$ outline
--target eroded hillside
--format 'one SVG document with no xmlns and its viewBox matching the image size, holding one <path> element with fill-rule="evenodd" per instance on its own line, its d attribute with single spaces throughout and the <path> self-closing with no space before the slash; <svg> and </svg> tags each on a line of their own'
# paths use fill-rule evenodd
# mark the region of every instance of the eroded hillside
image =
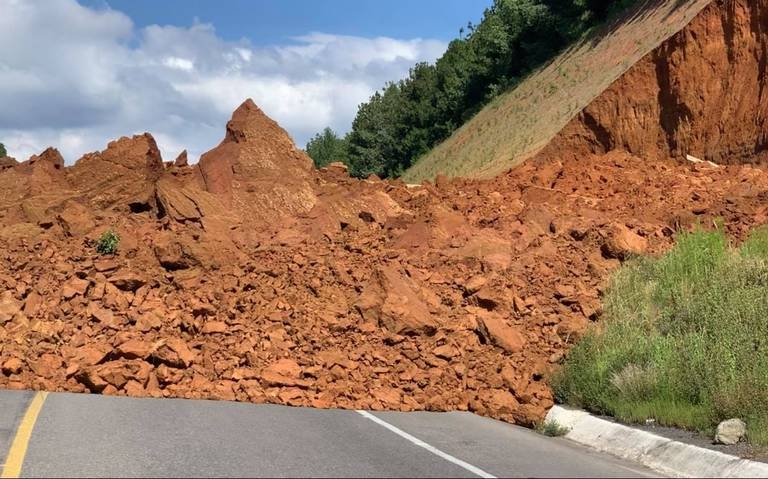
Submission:
<svg viewBox="0 0 768 479">
<path fill-rule="evenodd" d="M 624 17 L 567 50 L 549 64 L 532 74 L 516 87 L 494 100 L 447 139 L 415 163 L 403 176 L 405 181 L 416 183 L 424 179 L 432 179 L 440 173 L 450 176 L 489 178 L 517 165 L 543 148 L 582 110 L 599 96 L 631 67 L 670 37 L 685 27 L 711 0 L 698 0 L 683 2 L 675 0 L 641 1 Z"/>
<path fill-rule="evenodd" d="M 542 159 L 559 158 L 566 154 L 602 153 L 616 149 L 622 149 L 646 158 L 666 158 L 683 159 L 688 155 L 718 163 L 756 163 L 764 160 L 768 137 L 768 74 L 765 69 L 768 61 L 768 2 L 752 0 L 719 0 L 711 3 L 684 29 L 672 37 L 636 64 L 574 118 L 539 154 Z"/>
</svg>

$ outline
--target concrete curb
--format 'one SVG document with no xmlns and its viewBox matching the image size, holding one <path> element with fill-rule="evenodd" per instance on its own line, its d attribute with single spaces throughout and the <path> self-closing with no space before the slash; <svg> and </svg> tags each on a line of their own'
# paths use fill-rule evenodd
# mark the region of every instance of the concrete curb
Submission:
<svg viewBox="0 0 768 479">
<path fill-rule="evenodd" d="M 584 411 L 554 405 L 547 415 L 546 421 L 554 421 L 570 430 L 564 437 L 595 449 L 626 459 L 640 463 L 665 475 L 676 477 L 768 477 L 768 464 L 739 458 L 716 451 L 687 444 L 655 435 L 651 433 L 600 419 Z"/>
</svg>

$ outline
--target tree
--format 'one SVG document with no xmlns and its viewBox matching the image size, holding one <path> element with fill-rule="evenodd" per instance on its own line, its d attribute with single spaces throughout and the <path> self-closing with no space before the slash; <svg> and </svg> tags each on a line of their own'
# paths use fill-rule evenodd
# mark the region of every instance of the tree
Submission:
<svg viewBox="0 0 768 479">
<path fill-rule="evenodd" d="M 322 132 L 317 134 L 307 143 L 305 151 L 313 160 L 316 167 L 320 168 L 328 165 L 329 163 L 339 161 L 347 163 L 346 142 L 343 138 L 339 138 L 335 132 L 327 126 Z"/>
<path fill-rule="evenodd" d="M 0 158 L 6 157 L 7 156 L 7 152 L 3 143 L 0 143 Z"/>
<path fill-rule="evenodd" d="M 611 11 L 625 9 L 637 0 L 494 0 L 492 5 L 485 9 L 480 24 L 470 23 L 459 31 L 459 38 L 452 40 L 445 53 L 434 64 L 420 63 L 410 69 L 408 77 L 396 82 L 389 82 L 366 102 L 360 105 L 351 130 L 344 139 L 339 139 L 329 128 L 317 135 L 307 146 L 307 151 L 319 167 L 336 158 L 348 163 L 352 176 L 365 177 L 372 174 L 384 177 L 398 176 L 422 155 L 446 138 L 496 96 L 513 87 L 530 72 L 551 59 L 562 49 L 609 16 Z"/>
</svg>

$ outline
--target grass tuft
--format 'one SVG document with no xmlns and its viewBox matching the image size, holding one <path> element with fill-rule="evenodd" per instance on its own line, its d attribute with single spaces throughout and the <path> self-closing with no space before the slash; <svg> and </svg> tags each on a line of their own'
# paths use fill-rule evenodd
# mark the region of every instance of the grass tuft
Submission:
<svg viewBox="0 0 768 479">
<path fill-rule="evenodd" d="M 553 437 L 558 437 L 566 435 L 570 430 L 570 429 L 561 425 L 556 421 L 552 420 L 548 420 L 536 426 L 536 431 L 546 436 Z"/>
</svg>

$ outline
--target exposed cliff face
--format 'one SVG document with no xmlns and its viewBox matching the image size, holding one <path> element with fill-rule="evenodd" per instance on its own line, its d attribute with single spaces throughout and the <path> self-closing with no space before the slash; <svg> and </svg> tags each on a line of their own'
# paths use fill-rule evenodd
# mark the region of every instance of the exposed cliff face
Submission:
<svg viewBox="0 0 768 479">
<path fill-rule="evenodd" d="M 417 161 L 402 177 L 407 183 L 418 183 L 425 179 L 433 179 L 440 173 L 453 177 L 490 178 L 500 174 L 534 156 L 551 142 L 569 122 L 627 72 L 634 65 L 687 26 L 713 0 L 645 0 L 638 2 L 614 23 L 606 25 L 591 36 L 571 46 L 545 66 L 529 75 L 518 85 L 491 102 L 443 142 Z M 649 87 L 647 83 L 633 84 L 633 90 L 621 92 L 621 96 L 633 94 L 634 89 Z M 655 94 L 647 93 L 651 103 L 656 101 Z"/>
<path fill-rule="evenodd" d="M 623 149 L 643 157 L 662 158 L 666 157 L 681 158 L 688 154 L 719 163 L 759 162 L 768 148 L 768 95 L 766 91 L 768 55 L 768 0 L 716 0 L 699 13 L 686 27 L 671 37 L 630 69 L 568 124 L 537 156 L 542 159 L 589 153 L 602 153 L 615 149 Z"/>
</svg>

